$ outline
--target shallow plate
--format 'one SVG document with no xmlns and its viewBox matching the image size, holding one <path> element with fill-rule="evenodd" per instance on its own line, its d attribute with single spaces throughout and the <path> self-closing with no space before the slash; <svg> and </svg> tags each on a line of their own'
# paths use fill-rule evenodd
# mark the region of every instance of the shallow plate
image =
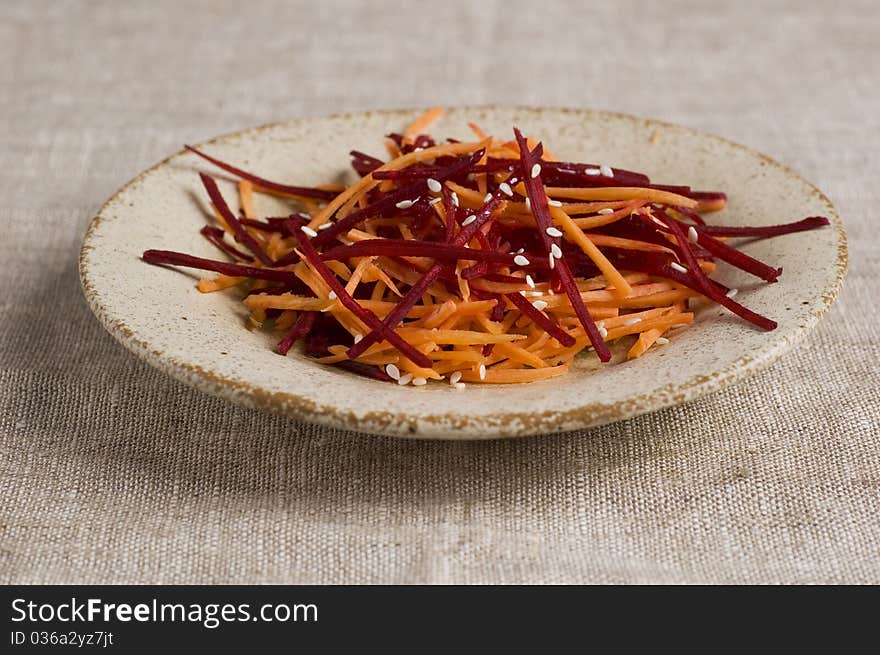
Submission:
<svg viewBox="0 0 880 655">
<path fill-rule="evenodd" d="M 194 287 L 194 273 L 149 266 L 138 258 L 146 248 L 172 249 L 217 259 L 217 253 L 197 233 L 205 221 L 204 195 L 195 171 L 221 172 L 188 153 L 180 152 L 129 182 L 105 204 L 85 235 L 80 264 L 84 294 L 101 323 L 123 344 L 152 365 L 201 390 L 243 404 L 345 429 L 425 438 L 474 439 L 547 433 L 601 424 L 687 401 L 739 380 L 772 362 L 811 330 L 836 297 L 846 270 L 846 237 L 835 209 L 821 192 L 792 171 L 761 154 L 719 138 L 677 126 L 616 114 L 581 110 L 477 107 L 451 109 L 432 133 L 469 139 L 466 123 L 473 120 L 495 135 L 510 135 L 512 124 L 541 139 L 561 159 L 602 162 L 647 173 L 654 181 L 728 192 L 730 206 L 713 220 L 734 225 L 781 223 L 813 215 L 829 216 L 833 227 L 748 244 L 745 252 L 785 269 L 778 284 L 765 284 L 722 265 L 716 277 L 741 290 L 738 300 L 780 322 L 775 332 L 762 332 L 717 306 L 699 311 L 695 324 L 639 359 L 599 367 L 594 357 L 581 356 L 567 376 L 525 385 L 485 386 L 471 384 L 461 392 L 443 384 L 403 387 L 369 380 L 310 362 L 294 352 L 284 359 L 272 351 L 278 336 L 244 329 L 245 309 L 234 292 L 201 295 Z M 354 114 L 276 124 L 221 137 L 204 144 L 208 152 L 272 179 L 305 185 L 350 178 L 347 153 L 352 149 L 382 154 L 381 135 L 403 128 L 418 111 L 389 111 Z M 235 191 L 231 181 L 221 188 L 231 196 Z"/>
</svg>

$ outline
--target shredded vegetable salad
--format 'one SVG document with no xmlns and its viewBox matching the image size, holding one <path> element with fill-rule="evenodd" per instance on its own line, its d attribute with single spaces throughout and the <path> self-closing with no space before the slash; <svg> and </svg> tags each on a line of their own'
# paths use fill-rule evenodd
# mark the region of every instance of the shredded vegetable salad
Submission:
<svg viewBox="0 0 880 655">
<path fill-rule="evenodd" d="M 200 175 L 215 215 L 200 233 L 227 258 L 219 261 L 166 250 L 148 250 L 142 254 L 147 263 L 195 268 L 218 274 L 199 280 L 198 289 L 205 293 L 236 287 L 243 293 L 250 327 L 277 331 L 277 351 L 285 356 L 298 341 L 314 361 L 385 381 L 420 386 L 437 379 L 461 389 L 466 383 L 524 383 L 562 375 L 578 354 L 588 351 L 604 363 L 613 357 L 608 343 L 622 342 L 630 360 L 668 342 L 670 335 L 693 322 L 695 308 L 706 302 L 719 304 L 761 329 L 772 330 L 777 324 L 734 300 L 737 292 L 712 277 L 719 259 L 772 284 L 783 270 L 757 260 L 728 244 L 727 238 L 765 238 L 829 225 L 825 217 L 811 217 L 792 223 L 759 227 L 708 225 L 701 214 L 725 208 L 726 194 L 652 183 L 646 175 L 606 165 L 558 161 L 544 145 L 514 128 L 511 141 L 490 136 L 471 123 L 474 140 L 437 142 L 426 130 L 444 112 L 435 107 L 400 133 L 386 138 L 387 161 L 353 150 L 351 163 L 359 179 L 352 185 L 294 186 L 268 181 L 188 146 L 189 150 L 238 179 L 238 211 L 233 210 L 210 175 Z M 254 209 L 254 194 L 266 194 L 294 201 L 290 215 L 258 218 Z"/>
</svg>

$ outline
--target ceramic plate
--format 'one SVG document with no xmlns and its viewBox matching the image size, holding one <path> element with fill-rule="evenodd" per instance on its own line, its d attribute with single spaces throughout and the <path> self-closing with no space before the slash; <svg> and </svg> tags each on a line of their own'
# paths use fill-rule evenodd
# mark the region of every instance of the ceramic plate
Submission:
<svg viewBox="0 0 880 655">
<path fill-rule="evenodd" d="M 295 352 L 284 358 L 272 352 L 277 335 L 244 329 L 245 309 L 234 291 L 202 295 L 195 289 L 196 272 L 149 266 L 138 258 L 148 248 L 171 249 L 217 259 L 217 253 L 197 232 L 205 222 L 204 195 L 196 172 L 204 169 L 222 178 L 224 174 L 190 153 L 180 152 L 129 182 L 105 204 L 85 235 L 80 264 L 82 283 L 87 301 L 105 328 L 138 356 L 181 381 L 234 402 L 344 429 L 421 438 L 481 439 L 555 432 L 598 425 L 688 401 L 744 378 L 771 363 L 804 336 L 827 311 L 837 294 L 846 270 L 846 242 L 842 224 L 828 197 L 789 169 L 759 153 L 717 137 L 673 125 L 616 114 L 583 110 L 476 107 L 451 109 L 432 133 L 468 139 L 467 121 L 475 121 L 490 133 L 507 136 L 514 124 L 545 141 L 558 158 L 602 162 L 647 173 L 654 181 L 728 192 L 729 208 L 711 219 L 731 225 L 762 225 L 821 215 L 831 218 L 833 227 L 745 244 L 747 253 L 785 269 L 778 284 L 766 284 L 721 265 L 716 278 L 740 289 L 738 301 L 780 322 L 775 332 L 760 331 L 717 306 L 698 311 L 696 323 L 638 359 L 599 366 L 594 357 L 582 356 L 566 376 L 524 385 L 469 385 L 462 392 L 443 384 L 403 387 L 366 379 L 311 362 Z M 207 152 L 274 180 L 306 185 L 354 179 L 347 162 L 350 149 L 382 154 L 381 136 L 404 127 L 418 111 L 384 111 L 285 122 L 220 137 L 202 145 Z M 221 188 L 233 198 L 232 181 Z"/>
</svg>

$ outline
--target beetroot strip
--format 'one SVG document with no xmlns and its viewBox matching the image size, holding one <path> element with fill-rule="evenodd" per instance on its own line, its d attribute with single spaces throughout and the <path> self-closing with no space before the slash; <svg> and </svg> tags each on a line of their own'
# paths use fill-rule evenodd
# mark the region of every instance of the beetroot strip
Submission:
<svg viewBox="0 0 880 655">
<path fill-rule="evenodd" d="M 216 183 L 210 176 L 200 172 L 201 180 L 214 206 L 228 224 L 233 228 L 236 241 L 244 245 L 264 264 L 268 266 L 273 265 L 273 260 L 267 255 L 256 241 L 248 232 L 229 208 Z"/>
<path fill-rule="evenodd" d="M 826 217 L 818 216 L 813 216 L 789 223 L 766 226 L 741 227 L 729 226 L 706 225 L 697 228 L 699 233 L 720 237 L 769 237 L 811 230 L 826 226 L 831 223 Z"/>
<path fill-rule="evenodd" d="M 222 169 L 240 178 L 251 182 L 263 188 L 299 196 L 327 200 L 333 199 L 339 192 L 318 189 L 310 187 L 304 187 L 285 185 L 273 182 L 252 174 L 206 154 L 191 146 L 185 144 L 185 148 Z"/>
<path fill-rule="evenodd" d="M 247 254 L 237 249 L 223 240 L 224 231 L 222 229 L 210 226 L 205 226 L 199 231 L 210 243 L 233 258 L 247 262 L 253 262 L 254 258 Z"/>
<path fill-rule="evenodd" d="M 545 248 L 548 254 L 554 241 L 545 232 L 553 223 L 549 213 L 547 196 L 539 174 L 534 176 L 530 174 L 534 166 L 538 164 L 540 144 L 534 151 L 530 151 L 524 138 L 518 128 L 513 128 L 520 151 L 520 158 L 524 175 L 524 182 L 534 217 Z M 611 353 L 583 302 L 573 276 L 564 259 L 558 259 L 555 266 L 557 277 L 600 360 L 607 363 L 611 358 Z"/>
<path fill-rule="evenodd" d="M 291 282 L 298 279 L 292 272 L 278 269 L 262 268 L 207 259 L 179 252 L 151 249 L 144 251 L 142 256 L 143 260 L 151 264 L 180 266 L 217 272 L 225 275 L 284 282 Z"/>
<path fill-rule="evenodd" d="M 715 302 L 722 305 L 743 318 L 768 331 L 777 328 L 777 323 L 768 318 L 751 311 L 727 296 L 718 289 L 699 266 L 698 262 L 690 250 L 687 238 L 677 222 L 669 218 L 665 223 L 678 241 L 682 255 L 687 265 L 689 275 L 696 283 L 696 289 Z"/>
<path fill-rule="evenodd" d="M 314 326 L 319 313 L 315 311 L 301 311 L 293 325 L 287 332 L 277 346 L 278 353 L 285 356 L 296 341 L 307 336 Z"/>
<path fill-rule="evenodd" d="M 548 316 L 534 307 L 531 302 L 519 293 L 504 294 L 504 296 L 533 322 L 539 326 L 552 337 L 565 347 L 569 347 L 575 344 L 575 340 L 573 336 L 566 332 L 554 321 Z"/>
<path fill-rule="evenodd" d="M 336 295 L 340 302 L 369 327 L 374 331 L 370 334 L 378 333 L 378 336 L 386 340 L 417 365 L 429 369 L 433 364 L 432 360 L 409 344 L 392 329 L 387 328 L 373 312 L 360 305 L 346 290 L 334 273 L 326 266 L 309 238 L 304 235 L 299 238 L 299 246 L 305 260 L 309 262 Z"/>
</svg>

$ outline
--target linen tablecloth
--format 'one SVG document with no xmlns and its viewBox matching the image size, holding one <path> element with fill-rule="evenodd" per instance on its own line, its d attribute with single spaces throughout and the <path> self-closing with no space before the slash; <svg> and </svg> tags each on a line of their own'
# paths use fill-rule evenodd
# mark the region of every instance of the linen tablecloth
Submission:
<svg viewBox="0 0 880 655">
<path fill-rule="evenodd" d="M 0 583 L 247 583 L 880 582 L 880 466 L 877 208 L 880 204 L 880 59 L 877 2 L 532 2 L 504 1 L 412 3 L 368 2 L 7 2 L 0 4 L 0 122 L 2 133 L 0 188 Z M 486 443 L 417 442 L 336 431 L 247 410 L 198 393 L 139 362 L 102 330 L 82 300 L 76 268 L 80 237 L 104 200 L 132 176 L 188 143 L 264 122 L 362 109 L 483 103 L 571 106 L 625 111 L 704 129 L 769 153 L 820 186 L 837 205 L 849 233 L 850 272 L 839 302 L 808 340 L 768 370 L 744 383 L 692 403 L 588 431 Z"/>
</svg>

